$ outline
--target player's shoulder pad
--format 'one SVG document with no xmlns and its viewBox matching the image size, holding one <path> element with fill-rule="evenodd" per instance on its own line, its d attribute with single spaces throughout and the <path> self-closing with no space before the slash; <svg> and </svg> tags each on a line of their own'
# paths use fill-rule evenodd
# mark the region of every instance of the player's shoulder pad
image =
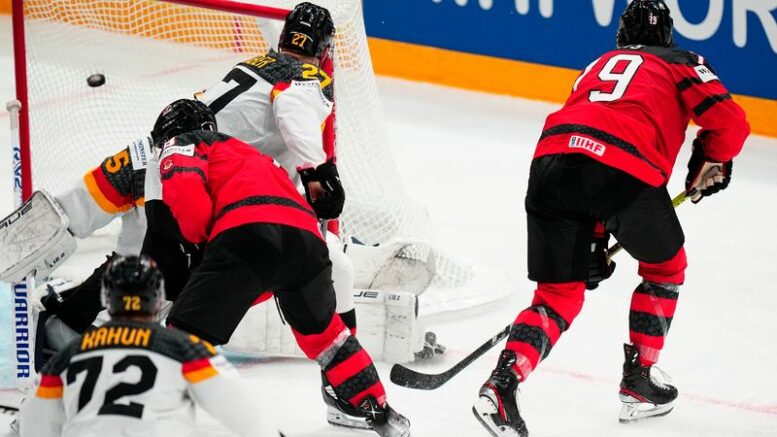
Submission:
<svg viewBox="0 0 777 437">
<path fill-rule="evenodd" d="M 72 359 L 80 350 L 81 337 L 72 341 L 68 346 L 51 357 L 42 368 L 40 373 L 46 375 L 58 375 L 65 371 L 69 365 Z"/>
<path fill-rule="evenodd" d="M 266 55 L 254 58 L 239 64 L 252 70 L 272 85 L 274 89 L 271 97 L 273 101 L 281 92 L 290 87 L 292 83 L 313 83 L 320 88 L 325 98 L 332 102 L 334 95 L 332 79 L 325 71 L 314 65 L 302 62 L 290 56 L 271 51 Z"/>
<path fill-rule="evenodd" d="M 205 358 L 210 358 L 218 355 L 217 349 L 208 342 L 199 338 L 196 336 L 174 328 L 167 328 L 157 325 L 150 347 L 153 351 L 161 354 L 181 363 L 185 363 L 198 360 Z"/>
<path fill-rule="evenodd" d="M 676 47 L 664 47 L 654 46 L 632 45 L 619 48 L 619 50 L 627 50 L 636 51 L 656 56 L 657 57 L 670 64 L 678 64 L 691 66 L 695 66 L 703 63 L 703 59 L 698 55 L 692 52 Z"/>
<path fill-rule="evenodd" d="M 303 63 L 290 56 L 284 55 L 272 50 L 265 55 L 258 56 L 238 64 L 249 69 L 274 86 L 275 85 L 282 82 L 289 82 L 302 75 Z"/>
</svg>

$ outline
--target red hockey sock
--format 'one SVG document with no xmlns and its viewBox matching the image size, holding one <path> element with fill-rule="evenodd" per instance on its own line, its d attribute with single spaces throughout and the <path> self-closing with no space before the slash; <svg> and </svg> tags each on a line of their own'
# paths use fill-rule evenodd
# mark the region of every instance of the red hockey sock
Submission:
<svg viewBox="0 0 777 437">
<path fill-rule="evenodd" d="M 684 283 L 685 275 L 685 270 L 687 266 L 687 260 L 684 248 L 682 246 L 675 256 L 668 260 L 660 263 L 650 264 L 652 263 L 639 262 L 638 274 L 646 281 L 657 283 L 668 283 L 680 285 Z"/>
<path fill-rule="evenodd" d="M 507 349 L 515 352 L 517 359 L 514 369 L 523 382 L 538 364 L 540 360 L 546 357 L 560 336 L 568 327 L 581 310 L 584 300 L 585 284 L 581 282 L 552 284 L 539 283 L 531 306 L 520 313 L 513 324 L 507 344 Z"/>
<path fill-rule="evenodd" d="M 347 401 L 353 406 L 357 406 L 368 396 L 374 397 L 380 405 L 385 405 L 386 395 L 376 369 L 370 356 L 353 336 L 349 336 L 345 342 L 338 348 L 327 364 L 320 361 L 327 381 L 331 384 L 338 397 Z"/>
<path fill-rule="evenodd" d="M 363 349 L 356 338 L 351 335 L 349 330 L 338 315 L 335 313 L 329 325 L 321 334 L 302 334 L 295 330 L 293 332 L 299 346 L 308 357 L 317 361 L 321 367 L 326 378 L 339 398 L 345 400 L 354 406 L 358 406 L 366 397 L 373 396 L 381 406 L 386 403 L 386 394 L 372 360 L 367 351 Z"/>
<path fill-rule="evenodd" d="M 630 340 L 638 349 L 640 363 L 645 366 L 649 366 L 657 362 L 674 315 L 679 295 L 677 285 L 673 284 L 657 284 L 650 282 L 643 282 L 635 290 L 632 297 L 629 319 Z"/>
<path fill-rule="evenodd" d="M 639 273 L 645 281 L 637 287 L 633 294 L 632 298 L 629 318 L 630 340 L 637 348 L 639 352 L 639 360 L 642 365 L 649 366 L 657 362 L 674 315 L 679 295 L 678 286 L 684 282 L 684 273 L 687 266 L 687 261 L 684 248 L 680 248 L 677 254 L 672 258 L 661 263 L 639 263 Z"/>
</svg>

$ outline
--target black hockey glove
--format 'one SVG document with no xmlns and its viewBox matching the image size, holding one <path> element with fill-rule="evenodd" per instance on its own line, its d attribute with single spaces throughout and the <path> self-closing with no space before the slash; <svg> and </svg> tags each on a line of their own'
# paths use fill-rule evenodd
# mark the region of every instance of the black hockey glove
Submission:
<svg viewBox="0 0 777 437">
<path fill-rule="evenodd" d="M 319 219 L 337 219 L 342 212 L 345 199 L 345 193 L 341 183 L 337 169 L 333 160 L 329 160 L 314 169 L 312 168 L 298 169 L 305 191 L 307 200 L 315 212 Z M 315 184 L 311 187 L 313 182 L 319 182 L 320 188 Z"/>
<path fill-rule="evenodd" d="M 616 263 L 610 260 L 608 250 L 609 234 L 603 231 L 598 231 L 594 235 L 589 262 L 589 271 L 588 278 L 586 282 L 586 289 L 591 290 L 598 288 L 600 282 L 609 278 L 616 268 Z"/>
<path fill-rule="evenodd" d="M 730 161 L 722 163 L 708 160 L 705 153 L 703 143 L 700 138 L 696 138 L 693 143 L 693 151 L 690 159 L 688 163 L 688 172 L 685 185 L 686 193 L 694 203 L 698 203 L 704 197 L 711 195 L 727 188 L 730 182 L 733 169 L 733 161 Z"/>
</svg>

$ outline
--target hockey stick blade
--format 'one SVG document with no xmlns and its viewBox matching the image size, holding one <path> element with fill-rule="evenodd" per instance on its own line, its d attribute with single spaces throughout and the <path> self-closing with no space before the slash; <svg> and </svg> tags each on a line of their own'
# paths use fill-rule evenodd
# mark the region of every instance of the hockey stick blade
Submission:
<svg viewBox="0 0 777 437">
<path fill-rule="evenodd" d="M 455 365 L 445 372 L 438 374 L 428 374 L 420 373 L 399 364 L 395 364 L 391 369 L 390 378 L 393 383 L 403 387 L 422 390 L 434 390 L 446 383 L 466 367 L 508 336 L 511 328 L 510 324 L 501 331 Z"/>
<path fill-rule="evenodd" d="M 16 407 L 5 405 L 0 405 L 0 414 L 11 415 L 17 415 L 19 411 L 20 410 Z"/>
</svg>

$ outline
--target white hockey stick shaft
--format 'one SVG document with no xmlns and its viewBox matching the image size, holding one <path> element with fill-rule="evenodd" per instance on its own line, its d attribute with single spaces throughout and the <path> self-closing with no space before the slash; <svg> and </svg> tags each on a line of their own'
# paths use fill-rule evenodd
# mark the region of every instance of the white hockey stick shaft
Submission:
<svg viewBox="0 0 777 437">
<path fill-rule="evenodd" d="M 34 288 L 34 280 L 32 274 L 19 283 L 11 285 L 13 293 L 13 328 L 11 332 L 13 337 L 16 387 L 21 391 L 29 390 L 36 382 L 34 349 L 35 341 L 35 319 L 32 309 L 31 301 Z M 21 103 L 17 100 L 8 101 L 6 108 L 10 112 L 11 142 L 13 156 L 14 190 L 14 203 L 17 208 L 23 204 L 22 182 L 21 146 L 19 124 L 19 113 L 21 109 Z"/>
</svg>

